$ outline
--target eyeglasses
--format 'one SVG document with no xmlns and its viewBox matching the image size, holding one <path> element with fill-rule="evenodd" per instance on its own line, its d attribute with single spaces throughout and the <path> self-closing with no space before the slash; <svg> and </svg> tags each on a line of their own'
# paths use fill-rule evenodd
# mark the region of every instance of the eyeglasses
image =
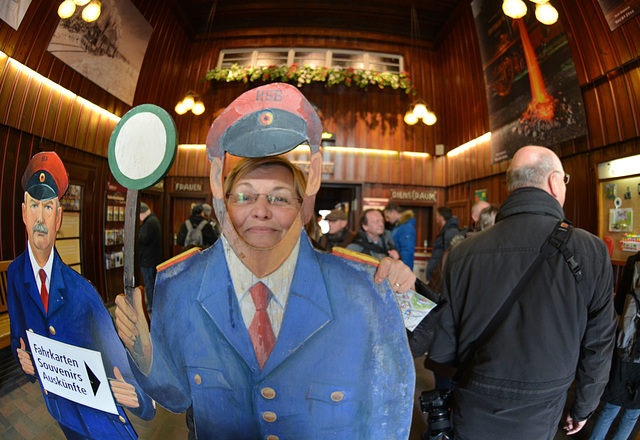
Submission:
<svg viewBox="0 0 640 440">
<path fill-rule="evenodd" d="M 227 193 L 227 199 L 229 203 L 242 206 L 248 206 L 256 203 L 260 196 L 265 196 L 268 203 L 273 206 L 280 207 L 296 207 L 302 203 L 303 199 L 299 197 L 288 194 L 269 194 L 245 192 L 240 192 L 238 193 Z"/>
<path fill-rule="evenodd" d="M 570 181 L 570 175 L 562 171 L 556 170 L 554 170 L 553 173 L 559 173 L 563 175 L 563 178 L 565 185 L 568 185 Z"/>
</svg>

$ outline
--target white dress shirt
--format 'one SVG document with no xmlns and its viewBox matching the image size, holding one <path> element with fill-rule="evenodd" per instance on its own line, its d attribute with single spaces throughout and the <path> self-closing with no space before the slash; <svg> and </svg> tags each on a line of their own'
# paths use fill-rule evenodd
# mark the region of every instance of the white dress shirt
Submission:
<svg viewBox="0 0 640 440">
<path fill-rule="evenodd" d="M 237 256 L 223 234 L 222 238 L 224 251 L 231 278 L 241 311 L 245 327 L 249 328 L 256 310 L 253 300 L 249 291 L 252 286 L 261 281 L 269 288 L 273 295 L 267 309 L 274 335 L 278 337 L 284 314 L 291 284 L 297 262 L 299 247 L 299 239 L 285 262 L 274 272 L 262 278 L 255 276 L 242 262 Z"/>
<path fill-rule="evenodd" d="M 50 283 L 53 261 L 54 249 L 53 247 L 51 251 L 45 266 L 41 268 L 37 262 L 35 257 L 33 253 L 29 241 L 27 244 L 28 253 L 38 290 L 40 293 L 42 283 L 39 274 L 40 269 L 44 269 L 46 276 L 45 284 L 46 286 L 47 292 L 50 292 Z"/>
</svg>

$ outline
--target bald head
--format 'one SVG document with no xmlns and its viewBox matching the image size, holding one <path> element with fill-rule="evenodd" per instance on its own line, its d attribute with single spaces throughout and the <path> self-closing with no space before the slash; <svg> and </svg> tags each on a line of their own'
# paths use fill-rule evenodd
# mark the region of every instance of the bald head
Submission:
<svg viewBox="0 0 640 440">
<path fill-rule="evenodd" d="M 531 187 L 542 189 L 557 199 L 561 206 L 565 203 L 566 187 L 564 183 L 564 172 L 561 161 L 555 153 L 547 148 L 538 146 L 526 146 L 521 148 L 516 152 L 508 169 L 507 174 L 507 188 L 510 193 L 518 188 Z"/>
<path fill-rule="evenodd" d="M 479 218 L 480 214 L 484 209 L 489 207 L 490 205 L 488 202 L 484 201 L 480 201 L 473 205 L 471 212 L 471 216 L 474 222 L 477 222 Z"/>
</svg>

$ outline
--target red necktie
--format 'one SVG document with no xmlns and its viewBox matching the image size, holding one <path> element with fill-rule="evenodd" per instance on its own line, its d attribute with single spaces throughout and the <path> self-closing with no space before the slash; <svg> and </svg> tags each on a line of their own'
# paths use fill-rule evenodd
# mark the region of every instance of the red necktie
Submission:
<svg viewBox="0 0 640 440">
<path fill-rule="evenodd" d="M 39 275 L 41 282 L 41 286 L 40 293 L 43 304 L 44 305 L 45 313 L 48 313 L 48 305 L 49 295 L 46 286 L 46 272 L 42 269 L 39 270 Z"/>
<path fill-rule="evenodd" d="M 266 309 L 269 303 L 272 294 L 268 288 L 263 283 L 259 282 L 249 289 L 256 309 L 253 319 L 249 328 L 249 332 L 260 368 L 262 369 L 266 362 L 275 344 L 275 338 L 269 317 Z"/>
</svg>

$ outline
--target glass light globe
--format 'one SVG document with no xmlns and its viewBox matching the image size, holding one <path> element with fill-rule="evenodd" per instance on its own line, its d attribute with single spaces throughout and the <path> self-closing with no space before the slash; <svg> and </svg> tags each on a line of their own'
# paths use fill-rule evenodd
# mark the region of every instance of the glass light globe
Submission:
<svg viewBox="0 0 640 440">
<path fill-rule="evenodd" d="M 436 123 L 437 119 L 436 115 L 432 112 L 428 112 L 426 116 L 423 119 L 423 123 L 429 126 L 433 125 Z"/>
<path fill-rule="evenodd" d="M 405 115 L 404 118 L 404 122 L 409 125 L 414 125 L 418 122 L 418 118 L 416 117 L 412 111 L 408 111 Z"/>
<path fill-rule="evenodd" d="M 76 7 L 75 3 L 71 0 L 64 0 L 59 6 L 58 10 L 58 14 L 61 19 L 65 19 L 70 17 L 74 14 Z"/>
<path fill-rule="evenodd" d="M 548 2 L 550 0 L 529 0 L 532 2 L 536 4 L 544 4 Z"/>
<path fill-rule="evenodd" d="M 81 7 L 86 5 L 91 0 L 73 0 L 73 1 L 77 6 L 81 6 Z"/>
<path fill-rule="evenodd" d="M 502 6 L 503 12 L 511 18 L 516 19 L 521 18 L 525 16 L 527 12 L 527 8 L 525 3 L 521 0 L 504 0 Z"/>
<path fill-rule="evenodd" d="M 92 22 L 98 19 L 100 15 L 101 11 L 101 2 L 97 0 L 91 0 L 89 4 L 83 9 L 82 14 L 82 18 L 87 22 Z"/>
<path fill-rule="evenodd" d="M 175 107 L 174 109 L 175 111 L 178 115 L 182 115 L 186 113 L 188 111 L 184 105 L 183 102 L 179 102 Z"/>
<path fill-rule="evenodd" d="M 194 98 L 191 94 L 187 94 L 183 100 L 182 103 L 187 110 L 191 110 L 194 106 L 195 102 Z"/>
<path fill-rule="evenodd" d="M 205 107 L 202 101 L 197 101 L 191 110 L 193 114 L 197 115 L 201 115 L 205 111 Z"/>
<path fill-rule="evenodd" d="M 551 25 L 557 22 L 558 16 L 558 12 L 549 2 L 544 4 L 540 4 L 536 6 L 535 15 L 538 20 L 542 23 L 546 25 Z"/>
<path fill-rule="evenodd" d="M 413 114 L 416 118 L 421 119 L 425 117 L 427 115 L 428 111 L 425 105 L 421 103 L 418 104 L 417 103 L 413 110 Z"/>
</svg>

